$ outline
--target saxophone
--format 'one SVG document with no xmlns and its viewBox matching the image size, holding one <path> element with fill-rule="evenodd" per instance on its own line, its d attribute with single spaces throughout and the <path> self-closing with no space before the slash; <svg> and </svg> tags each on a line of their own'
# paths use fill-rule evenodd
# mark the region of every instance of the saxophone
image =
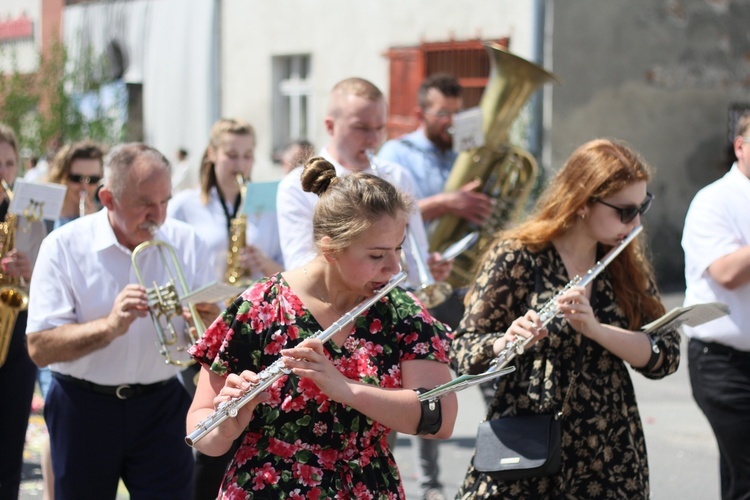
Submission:
<svg viewBox="0 0 750 500">
<path fill-rule="evenodd" d="M 18 277 L 8 275 L 0 269 L 0 367 L 6 361 L 17 317 L 19 312 L 27 309 L 29 298 L 28 293 L 20 286 Z M 0 259 L 15 247 L 15 237 L 17 226 L 17 216 L 9 211 L 4 222 L 0 223 Z M 4 191 L 8 199 L 12 202 L 13 194 L 5 180 L 0 179 Z"/>
<path fill-rule="evenodd" d="M 243 268 L 240 261 L 240 252 L 246 245 L 247 216 L 241 212 L 245 202 L 247 187 L 244 179 L 241 174 L 237 174 L 235 179 L 240 189 L 240 196 L 239 213 L 230 221 L 229 234 L 229 246 L 226 259 L 227 266 L 225 273 L 225 282 L 234 286 L 249 286 L 252 270 L 248 268 Z"/>
</svg>

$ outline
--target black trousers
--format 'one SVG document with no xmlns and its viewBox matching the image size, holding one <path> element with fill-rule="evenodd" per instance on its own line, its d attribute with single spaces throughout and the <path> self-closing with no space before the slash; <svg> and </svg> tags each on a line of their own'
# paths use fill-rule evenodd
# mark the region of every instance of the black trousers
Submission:
<svg viewBox="0 0 750 500">
<path fill-rule="evenodd" d="M 37 369 L 28 356 L 25 333 L 27 313 L 23 310 L 18 316 L 12 335 L 6 360 L 0 371 L 0 439 L 0 500 L 17 500 L 21 478 L 26 433 L 29 419 Z"/>
<path fill-rule="evenodd" d="M 721 494 L 723 500 L 750 500 L 750 353 L 736 350 L 724 345 L 691 339 L 688 348 L 689 372 L 694 399 L 707 418 L 717 439 L 720 455 Z"/>
<path fill-rule="evenodd" d="M 132 500 L 185 500 L 190 498 L 194 462 L 191 450 L 184 440 L 186 415 L 191 400 L 176 378 L 150 393 L 128 399 L 120 399 L 114 395 L 92 392 L 71 381 L 54 376 L 47 397 L 45 408 L 45 418 L 49 432 L 55 481 L 55 495 L 58 500 L 95 500 L 115 498 L 119 480 L 123 480 Z"/>
</svg>

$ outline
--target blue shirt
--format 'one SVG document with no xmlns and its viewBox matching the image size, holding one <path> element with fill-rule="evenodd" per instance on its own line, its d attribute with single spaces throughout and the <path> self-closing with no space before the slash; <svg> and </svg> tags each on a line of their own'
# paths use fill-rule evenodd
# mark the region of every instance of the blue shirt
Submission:
<svg viewBox="0 0 750 500">
<path fill-rule="evenodd" d="M 442 152 L 429 141 L 421 128 L 413 132 L 396 139 L 389 140 L 382 147 L 378 153 L 378 157 L 400 165 L 411 175 L 415 183 L 419 200 L 443 192 L 445 183 L 449 175 L 457 155 L 452 149 Z"/>
</svg>

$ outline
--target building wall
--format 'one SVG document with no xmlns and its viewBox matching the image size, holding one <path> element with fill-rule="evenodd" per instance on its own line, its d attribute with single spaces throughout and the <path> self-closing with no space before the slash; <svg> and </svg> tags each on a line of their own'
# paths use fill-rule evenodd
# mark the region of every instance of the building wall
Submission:
<svg viewBox="0 0 750 500">
<path fill-rule="evenodd" d="M 33 24 L 33 36 L 29 38 L 7 39 L 0 39 L 0 73 L 4 74 L 9 73 L 17 69 L 22 73 L 32 73 L 36 71 L 38 63 L 37 53 L 41 47 L 42 33 L 42 0 L 3 0 L 0 4 L 0 23 L 4 24 L 24 17 L 29 19 Z"/>
<path fill-rule="evenodd" d="M 727 109 L 732 102 L 749 102 L 750 71 L 749 0 L 631 0 L 627 2 L 592 2 L 588 0 L 570 0 L 554 3 L 548 0 L 548 15 L 552 19 L 551 59 L 548 63 L 564 82 L 552 90 L 551 127 L 549 133 L 551 161 L 544 167 L 558 169 L 575 147 L 592 138 L 603 136 L 625 139 L 642 153 L 657 172 L 649 187 L 656 197 L 653 207 L 645 218 L 658 281 L 663 288 L 679 288 L 684 286 L 683 270 L 684 258 L 680 243 L 684 218 L 690 201 L 697 190 L 724 174 L 727 133 Z"/>
<path fill-rule="evenodd" d="M 258 142 L 254 180 L 266 180 L 280 178 L 281 170 L 273 165 L 271 159 L 271 102 L 272 88 L 271 57 L 280 55 L 311 54 L 313 69 L 313 132 L 310 138 L 318 148 L 327 142 L 323 124 L 328 94 L 335 83 L 347 77 L 358 76 L 371 80 L 386 94 L 388 90 L 389 67 L 384 54 L 391 47 L 417 45 L 422 42 L 475 39 L 495 39 L 505 36 L 511 36 L 511 50 L 526 58 L 532 58 L 535 48 L 534 7 L 538 2 L 515 2 L 511 0 L 464 0 L 460 3 L 446 0 L 381 0 L 374 2 L 359 0 L 287 0 L 272 2 L 253 0 L 224 0 L 222 4 L 222 86 L 221 107 L 223 116 L 237 116 L 249 120 L 257 130 Z"/>
</svg>

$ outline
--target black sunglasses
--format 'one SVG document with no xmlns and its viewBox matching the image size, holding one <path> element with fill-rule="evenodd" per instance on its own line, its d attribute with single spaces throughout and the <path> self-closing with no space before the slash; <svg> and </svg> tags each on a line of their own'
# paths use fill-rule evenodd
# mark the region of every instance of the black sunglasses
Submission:
<svg viewBox="0 0 750 500">
<path fill-rule="evenodd" d="M 647 196 L 643 203 L 639 206 L 619 207 L 612 205 L 597 198 L 593 200 L 607 206 L 615 210 L 619 213 L 621 222 L 627 224 L 634 220 L 636 216 L 645 214 L 650 208 L 654 199 L 654 195 L 647 192 Z"/>
<path fill-rule="evenodd" d="M 74 183 L 86 183 L 91 185 L 96 184 L 100 182 L 103 176 L 94 175 L 90 176 L 85 175 L 73 174 L 72 173 L 67 176 L 68 180 Z"/>
</svg>

